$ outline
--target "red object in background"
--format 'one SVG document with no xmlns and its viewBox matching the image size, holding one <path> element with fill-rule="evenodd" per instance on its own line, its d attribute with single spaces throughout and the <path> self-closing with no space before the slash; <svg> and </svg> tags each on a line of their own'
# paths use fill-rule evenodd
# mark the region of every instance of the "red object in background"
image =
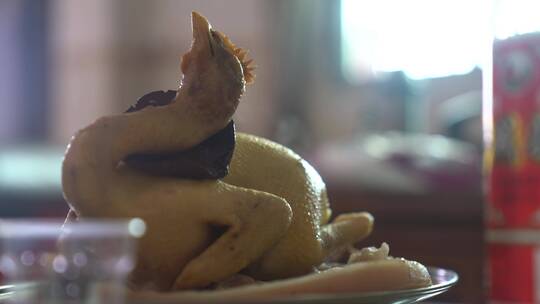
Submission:
<svg viewBox="0 0 540 304">
<path fill-rule="evenodd" d="M 487 174 L 488 192 L 485 217 L 488 261 L 488 284 L 490 288 L 489 296 L 491 301 L 500 302 L 535 303 L 540 302 L 540 78 L 540 34 L 528 34 L 494 42 L 493 79 L 493 118 L 494 140 L 491 146 L 486 147 Z"/>
<path fill-rule="evenodd" d="M 535 289 L 533 283 L 534 273 L 533 269 L 535 264 L 534 255 L 535 250 L 534 246 L 512 245 L 489 245 L 490 261 L 490 270 L 495 275 L 491 283 L 490 299 L 500 301 L 511 301 L 523 303 L 531 303 L 535 302 Z"/>
</svg>

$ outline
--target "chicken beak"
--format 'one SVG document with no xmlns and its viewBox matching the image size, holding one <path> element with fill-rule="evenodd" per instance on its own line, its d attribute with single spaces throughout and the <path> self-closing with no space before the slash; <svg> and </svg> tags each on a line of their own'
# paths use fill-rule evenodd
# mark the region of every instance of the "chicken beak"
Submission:
<svg viewBox="0 0 540 304">
<path fill-rule="evenodd" d="M 215 54 L 214 53 L 213 48 L 212 42 L 213 44 L 213 39 L 210 30 L 211 30 L 211 26 L 206 18 L 196 12 L 192 12 L 192 22 L 193 40 L 193 44 L 192 48 L 200 52 L 205 52 L 211 55 Z"/>
</svg>

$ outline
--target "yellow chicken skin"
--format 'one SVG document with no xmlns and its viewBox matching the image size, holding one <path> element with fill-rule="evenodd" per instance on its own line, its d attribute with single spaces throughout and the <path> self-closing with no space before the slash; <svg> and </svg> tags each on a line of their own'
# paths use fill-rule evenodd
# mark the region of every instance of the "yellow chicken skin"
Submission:
<svg viewBox="0 0 540 304">
<path fill-rule="evenodd" d="M 358 241 L 371 232 L 372 218 L 367 212 L 338 217 L 332 224 L 327 224 L 330 212 L 324 185 L 320 177 L 310 165 L 288 149 L 266 140 L 239 133 L 231 165 L 230 173 L 224 180 L 195 180 L 149 175 L 126 166 L 122 160 L 135 153 L 157 153 L 181 151 L 197 145 L 226 126 L 231 120 L 247 82 L 252 80 L 250 62 L 245 60 L 245 52 L 235 46 L 221 33 L 212 29 L 207 20 L 197 13 L 192 13 L 193 41 L 191 50 L 182 57 L 183 80 L 174 101 L 164 106 L 149 106 L 137 112 L 103 117 L 74 135 L 65 154 L 62 170 L 62 180 L 64 195 L 71 209 L 66 222 L 100 218 L 123 218 L 138 217 L 144 220 L 148 230 L 138 245 L 136 267 L 130 278 L 131 286 L 136 289 L 150 289 L 162 291 L 202 288 L 245 270 L 257 279 L 283 278 L 307 273 L 320 264 L 331 251 Z"/>
<path fill-rule="evenodd" d="M 311 165 L 290 149 L 265 139 L 248 134 L 238 133 L 237 138 L 237 143 L 231 163 L 229 176 L 225 176 L 224 181 L 230 184 L 274 194 L 285 199 L 292 208 L 293 216 L 291 224 L 286 234 L 275 247 L 266 252 L 262 258 L 249 267 L 248 273 L 256 278 L 264 280 L 292 277 L 308 273 L 323 262 L 329 254 L 335 250 L 354 243 L 368 236 L 372 229 L 373 219 L 369 213 L 354 213 L 338 216 L 332 224 L 327 224 L 331 215 L 331 211 L 326 191 L 326 187 L 321 177 Z"/>
</svg>

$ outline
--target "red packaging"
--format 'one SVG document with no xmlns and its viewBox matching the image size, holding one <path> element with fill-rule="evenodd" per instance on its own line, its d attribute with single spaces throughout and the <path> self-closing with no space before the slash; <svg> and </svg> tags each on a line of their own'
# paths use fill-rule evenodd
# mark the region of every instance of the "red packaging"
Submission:
<svg viewBox="0 0 540 304">
<path fill-rule="evenodd" d="M 488 262 L 489 298 L 495 302 L 540 303 L 540 34 L 527 34 L 495 42 L 493 52 L 493 142 L 486 146 L 487 194 L 485 218 Z"/>
</svg>

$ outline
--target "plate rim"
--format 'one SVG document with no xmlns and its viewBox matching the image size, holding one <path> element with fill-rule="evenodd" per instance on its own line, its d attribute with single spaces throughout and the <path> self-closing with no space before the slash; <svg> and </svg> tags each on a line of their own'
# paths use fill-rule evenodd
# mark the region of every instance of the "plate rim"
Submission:
<svg viewBox="0 0 540 304">
<path fill-rule="evenodd" d="M 292 302 L 300 304 L 306 302 L 306 303 L 314 301 L 324 301 L 339 300 L 343 301 L 348 300 L 363 298 L 367 299 L 388 296 L 389 292 L 404 298 L 408 296 L 416 296 L 420 297 L 424 295 L 431 295 L 435 296 L 449 289 L 457 284 L 459 280 L 459 275 L 456 271 L 440 267 L 430 266 L 425 266 L 429 274 L 433 281 L 435 271 L 436 272 L 443 271 L 449 275 L 450 279 L 447 281 L 424 287 L 409 289 L 404 289 L 381 291 L 352 293 L 332 294 L 305 294 L 294 296 L 289 296 L 285 298 L 277 298 L 272 300 L 271 303 L 288 303 Z M 267 302 L 262 300 L 261 304 Z"/>
<path fill-rule="evenodd" d="M 411 289 L 405 289 L 369 292 L 330 294 L 306 294 L 291 296 L 280 298 L 274 298 L 270 301 L 256 301 L 260 304 L 269 303 L 293 303 L 298 304 L 315 302 L 338 301 L 344 301 L 358 299 L 371 299 L 381 297 L 395 296 L 397 298 L 418 297 L 419 299 L 423 296 L 430 297 L 438 295 L 449 289 L 458 283 L 459 279 L 458 273 L 452 270 L 444 268 L 431 266 L 426 267 L 432 280 L 436 277 L 435 273 L 441 271 L 445 273 L 450 279 L 429 286 Z M 23 283 L 19 284 L 0 284 L 0 301 L 6 298 L 22 285 L 30 284 L 32 283 Z"/>
</svg>

